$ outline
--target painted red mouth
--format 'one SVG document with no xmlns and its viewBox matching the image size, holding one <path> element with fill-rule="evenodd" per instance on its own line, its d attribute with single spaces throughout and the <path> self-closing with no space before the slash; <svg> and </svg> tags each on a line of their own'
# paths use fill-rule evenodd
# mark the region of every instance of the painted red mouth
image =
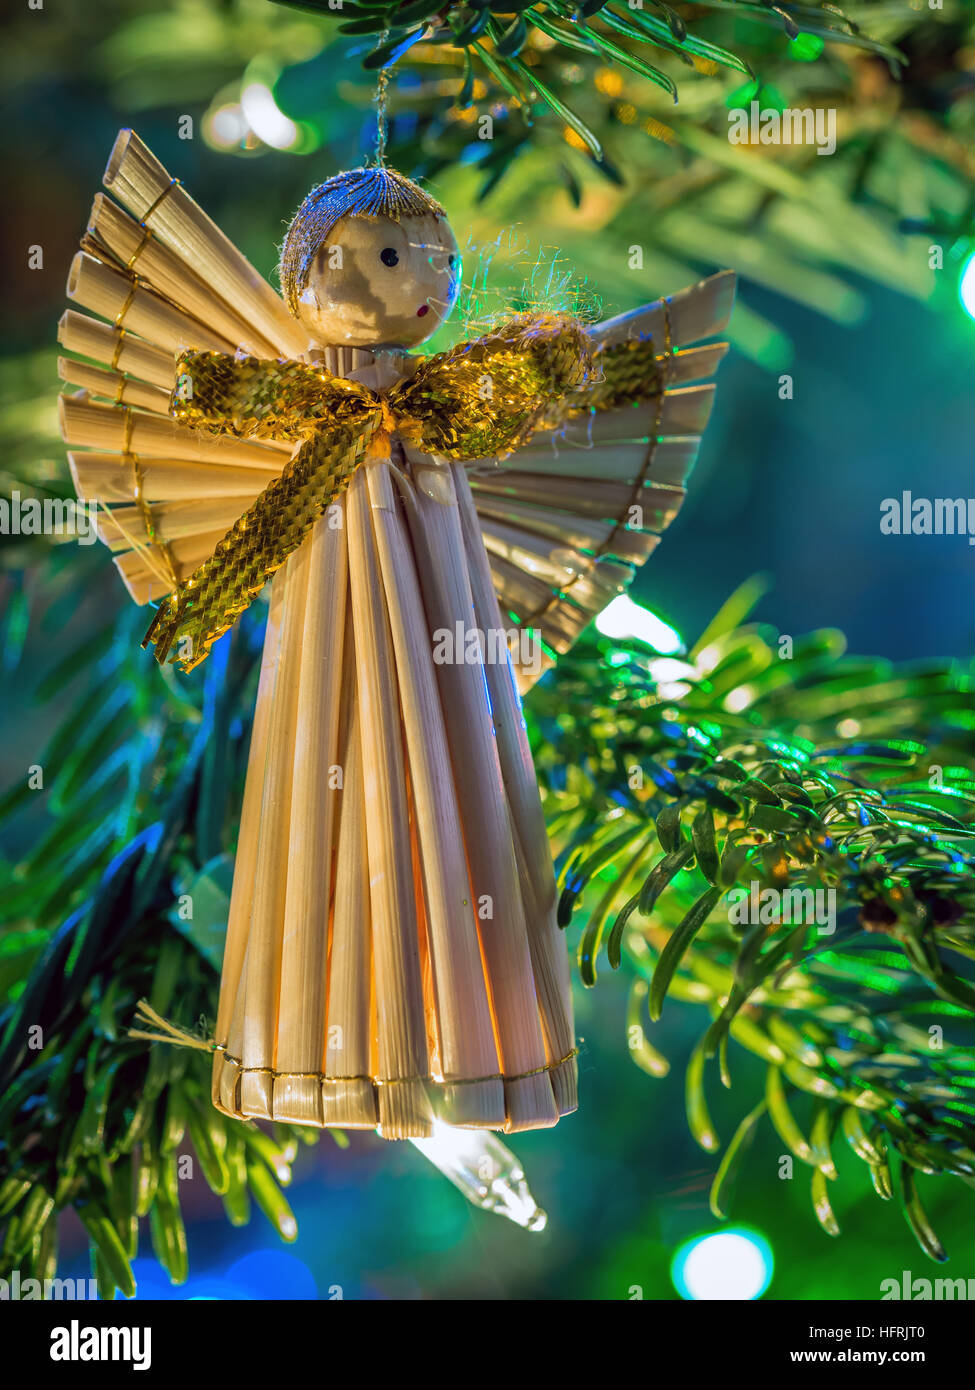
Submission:
<svg viewBox="0 0 975 1390">
<path fill-rule="evenodd" d="M 417 317 L 422 317 L 426 315 L 429 311 L 429 304 L 423 304 L 417 311 Z"/>
</svg>

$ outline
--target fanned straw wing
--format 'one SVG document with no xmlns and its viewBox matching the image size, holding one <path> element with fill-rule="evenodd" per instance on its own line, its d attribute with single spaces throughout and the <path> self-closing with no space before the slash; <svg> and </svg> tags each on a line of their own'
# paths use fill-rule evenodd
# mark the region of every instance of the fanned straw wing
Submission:
<svg viewBox="0 0 975 1390">
<path fill-rule="evenodd" d="M 470 465 L 469 477 L 503 619 L 519 633 L 511 652 L 522 692 L 570 648 L 585 627 L 614 596 L 626 588 L 680 508 L 713 401 L 714 383 L 701 380 L 713 375 L 727 350 L 727 343 L 689 346 L 724 330 L 732 308 L 736 279 L 730 270 L 715 275 L 675 295 L 593 327 L 596 375 L 587 395 L 567 405 L 555 430 L 550 422 L 500 466 Z M 535 632 L 543 644 L 541 662 L 526 636 Z"/>
<path fill-rule="evenodd" d="M 234 353 L 241 349 L 264 358 L 301 355 L 308 343 L 281 299 L 131 131 L 121 131 L 108 162 L 103 184 L 119 201 L 97 194 L 87 230 L 69 273 L 67 293 L 74 306 L 59 321 L 59 341 L 69 355 L 59 360 L 59 376 L 78 391 L 61 397 L 61 427 L 65 442 L 91 452 L 69 452 L 69 462 L 78 497 L 100 505 L 100 538 L 112 549 L 114 561 L 135 602 L 159 601 L 211 554 L 215 545 L 285 465 L 291 446 L 206 435 L 176 425 L 168 416 L 177 354 L 189 348 Z"/>
</svg>

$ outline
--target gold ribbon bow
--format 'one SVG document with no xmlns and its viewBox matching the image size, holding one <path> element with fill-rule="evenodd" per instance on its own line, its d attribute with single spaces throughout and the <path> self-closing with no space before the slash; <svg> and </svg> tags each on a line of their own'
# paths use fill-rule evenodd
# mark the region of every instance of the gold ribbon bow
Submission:
<svg viewBox="0 0 975 1390">
<path fill-rule="evenodd" d="M 477 460 L 509 452 L 525 440 L 555 403 L 584 389 L 592 367 L 588 336 L 579 321 L 562 315 L 518 315 L 484 337 L 423 361 L 414 374 L 383 395 L 310 364 L 196 351 L 180 355 L 171 410 L 176 420 L 199 429 L 242 437 L 292 440 L 301 444 L 282 472 L 218 543 L 211 557 L 159 605 L 142 645 L 154 644 L 156 660 L 164 663 L 175 641 L 180 643 L 175 660 L 187 671 L 197 665 L 349 485 L 354 471 L 368 455 L 387 456 L 392 436 L 399 434 L 427 453 L 457 460 Z"/>
</svg>

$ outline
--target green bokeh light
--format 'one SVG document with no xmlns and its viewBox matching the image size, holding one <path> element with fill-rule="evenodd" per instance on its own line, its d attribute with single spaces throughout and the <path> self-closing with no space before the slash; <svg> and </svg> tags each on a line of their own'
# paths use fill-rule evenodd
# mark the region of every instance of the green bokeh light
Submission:
<svg viewBox="0 0 975 1390">
<path fill-rule="evenodd" d="M 824 48 L 824 41 L 820 36 L 801 32 L 791 43 L 788 50 L 789 57 L 796 61 L 807 62 L 815 61 L 821 54 Z"/>
</svg>

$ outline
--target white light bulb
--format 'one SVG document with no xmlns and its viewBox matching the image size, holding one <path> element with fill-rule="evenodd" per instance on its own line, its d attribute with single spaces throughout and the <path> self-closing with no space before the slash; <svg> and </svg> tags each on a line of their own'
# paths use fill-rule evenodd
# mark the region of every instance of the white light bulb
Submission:
<svg viewBox="0 0 975 1390">
<path fill-rule="evenodd" d="M 411 1139 L 412 1144 L 447 1177 L 476 1207 L 504 1216 L 528 1231 L 541 1231 L 547 1223 L 546 1213 L 538 1207 L 528 1188 L 523 1168 L 515 1155 L 490 1131 L 458 1128 L 435 1121 L 431 1137 Z"/>
<path fill-rule="evenodd" d="M 596 628 L 604 635 L 617 640 L 633 638 L 644 642 L 658 652 L 669 655 L 683 651 L 683 645 L 679 633 L 645 607 L 636 603 L 625 595 L 619 595 L 608 604 L 595 619 Z"/>
</svg>

